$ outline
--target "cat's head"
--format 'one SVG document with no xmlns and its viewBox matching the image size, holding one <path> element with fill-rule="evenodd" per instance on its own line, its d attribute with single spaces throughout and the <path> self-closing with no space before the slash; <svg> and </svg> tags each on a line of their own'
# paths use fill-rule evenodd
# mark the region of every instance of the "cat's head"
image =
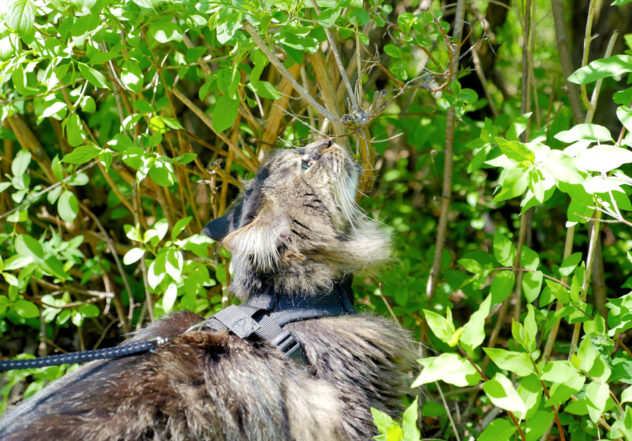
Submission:
<svg viewBox="0 0 632 441">
<path fill-rule="evenodd" d="M 358 177 L 358 167 L 342 147 L 327 141 L 320 141 L 296 150 L 282 150 L 274 154 L 247 185 L 239 200 L 226 215 L 210 222 L 203 231 L 231 251 L 234 277 L 232 290 L 241 297 L 247 297 L 255 290 L 270 287 L 278 291 L 288 290 L 309 293 L 330 288 L 334 281 L 354 271 L 378 266 L 389 259 L 389 236 L 376 222 L 365 216 L 354 202 Z"/>
</svg>

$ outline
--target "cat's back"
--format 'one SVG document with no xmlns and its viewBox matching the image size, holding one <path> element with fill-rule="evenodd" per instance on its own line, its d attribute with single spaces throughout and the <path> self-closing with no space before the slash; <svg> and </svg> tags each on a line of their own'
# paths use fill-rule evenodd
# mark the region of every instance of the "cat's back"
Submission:
<svg viewBox="0 0 632 441">
<path fill-rule="evenodd" d="M 304 346 L 310 365 L 301 365 L 285 358 L 266 343 L 253 340 L 244 340 L 224 332 L 193 331 L 182 333 L 201 318 L 192 314 L 179 314 L 163 320 L 145 330 L 137 338 L 153 336 L 169 336 L 173 339 L 153 353 L 88 364 L 50 386 L 6 415 L 0 426 L 0 440 L 13 441 L 39 438 L 70 441 L 131 440 L 293 440 L 310 441 L 369 440 L 374 433 L 370 415 L 370 406 L 392 409 L 405 382 L 406 371 L 402 349 L 408 340 L 402 330 L 383 319 L 360 315 L 295 322 L 288 326 Z"/>
</svg>

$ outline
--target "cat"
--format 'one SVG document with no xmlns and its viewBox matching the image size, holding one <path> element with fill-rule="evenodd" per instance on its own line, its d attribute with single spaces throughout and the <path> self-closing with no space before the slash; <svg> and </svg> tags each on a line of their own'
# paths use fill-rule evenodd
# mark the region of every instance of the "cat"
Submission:
<svg viewBox="0 0 632 441">
<path fill-rule="evenodd" d="M 280 304 L 312 303 L 340 291 L 346 312 L 340 315 L 291 321 L 283 327 L 299 344 L 302 358 L 286 357 L 278 348 L 255 335 L 245 338 L 214 327 L 190 311 L 173 314 L 142 329 L 127 342 L 141 341 L 158 335 L 170 340 L 152 352 L 109 360 L 91 362 L 57 381 L 7 413 L 0 421 L 0 441 L 11 441 L 39 439 L 73 441 L 122 440 L 127 441 L 172 440 L 246 441 L 264 440 L 327 441 L 370 440 L 377 434 L 370 411 L 371 406 L 394 415 L 401 410 L 402 394 L 407 393 L 414 352 L 411 337 L 395 321 L 371 315 L 347 313 L 350 300 L 350 275 L 359 270 L 370 270 L 391 261 L 389 232 L 362 213 L 354 203 L 359 170 L 344 148 L 325 140 L 304 147 L 277 151 L 257 173 L 228 214 L 211 222 L 203 232 L 220 241 L 232 254 L 232 292 L 245 303 L 271 293 Z"/>
</svg>

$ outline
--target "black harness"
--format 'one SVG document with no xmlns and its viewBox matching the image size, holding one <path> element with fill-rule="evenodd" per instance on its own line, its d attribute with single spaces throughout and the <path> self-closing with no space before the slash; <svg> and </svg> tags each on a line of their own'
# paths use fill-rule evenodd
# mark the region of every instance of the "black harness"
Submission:
<svg viewBox="0 0 632 441">
<path fill-rule="evenodd" d="M 197 330 L 219 332 L 231 332 L 242 339 L 258 338 L 279 349 L 286 357 L 305 364 L 309 364 L 304 349 L 292 334 L 283 328 L 288 323 L 317 318 L 330 317 L 356 313 L 353 304 L 353 292 L 351 288 L 351 276 L 335 283 L 331 292 L 327 294 L 282 296 L 268 291 L 254 294 L 244 304 L 229 306 L 186 331 Z M 160 336 L 147 341 L 125 344 L 116 347 L 54 355 L 28 359 L 0 361 L 0 371 L 41 367 L 83 362 L 101 359 L 111 359 L 151 351 L 168 341 Z"/>
<path fill-rule="evenodd" d="M 258 293 L 252 296 L 243 305 L 232 305 L 222 310 L 193 328 L 208 329 L 215 331 L 229 331 L 241 338 L 247 339 L 255 336 L 267 342 L 281 351 L 286 357 L 307 363 L 307 358 L 301 345 L 289 331 L 283 328 L 286 324 L 303 320 L 352 314 L 356 312 L 353 305 L 353 292 L 351 288 L 351 278 L 349 277 L 334 284 L 332 291 L 325 295 L 310 295 L 280 296 L 273 292 Z"/>
</svg>

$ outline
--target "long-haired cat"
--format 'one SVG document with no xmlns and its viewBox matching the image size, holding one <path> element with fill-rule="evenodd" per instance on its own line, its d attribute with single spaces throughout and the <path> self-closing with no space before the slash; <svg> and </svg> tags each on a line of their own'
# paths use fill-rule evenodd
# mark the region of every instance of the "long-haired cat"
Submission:
<svg viewBox="0 0 632 441">
<path fill-rule="evenodd" d="M 192 441 L 285 440 L 308 441 L 369 440 L 376 434 L 371 415 L 371 406 L 393 414 L 400 410 L 401 394 L 406 392 L 412 352 L 410 336 L 394 321 L 361 313 L 294 321 L 284 326 L 301 345 L 305 362 L 289 359 L 267 341 L 254 336 L 241 338 L 233 333 L 194 325 L 204 319 L 192 313 L 177 313 L 148 326 L 128 341 L 138 341 L 158 336 L 171 339 L 153 352 L 111 360 L 92 362 L 57 381 L 6 414 L 0 421 L 0 440 L 127 441 L 155 440 Z M 361 213 L 354 203 L 358 170 L 344 149 L 329 142 L 318 142 L 301 149 L 278 151 L 257 173 L 229 214 L 208 225 L 204 232 L 219 240 L 232 252 L 232 291 L 244 302 L 263 293 L 273 293 L 279 299 L 315 300 L 347 284 L 353 271 L 373 268 L 389 260 L 389 237 L 378 224 Z"/>
</svg>

